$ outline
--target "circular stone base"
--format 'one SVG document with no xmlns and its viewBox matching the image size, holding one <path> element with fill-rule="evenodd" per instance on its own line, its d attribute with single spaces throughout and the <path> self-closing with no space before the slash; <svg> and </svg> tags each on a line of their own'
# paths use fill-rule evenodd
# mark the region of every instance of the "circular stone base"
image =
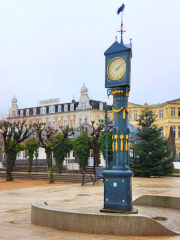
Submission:
<svg viewBox="0 0 180 240">
<path fill-rule="evenodd" d="M 167 228 L 158 222 L 150 218 L 143 215 L 137 214 L 128 214 L 124 213 L 100 212 L 100 208 L 94 206 L 89 208 L 85 208 L 66 210 L 55 208 L 45 204 L 42 202 L 33 202 L 31 206 L 31 220 L 33 224 L 49 227 L 55 228 L 62 231 L 80 232 L 84 233 L 112 235 L 127 236 L 169 236 L 178 235 L 180 234 Z"/>
<path fill-rule="evenodd" d="M 138 214 L 138 209 L 134 208 L 130 211 L 121 210 L 107 209 L 101 209 L 100 212 L 118 213 L 127 214 Z"/>
</svg>

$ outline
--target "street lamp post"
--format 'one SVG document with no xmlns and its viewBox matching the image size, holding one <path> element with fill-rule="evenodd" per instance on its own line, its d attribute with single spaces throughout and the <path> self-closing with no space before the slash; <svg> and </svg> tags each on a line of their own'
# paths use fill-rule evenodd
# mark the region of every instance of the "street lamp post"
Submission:
<svg viewBox="0 0 180 240">
<path fill-rule="evenodd" d="M 38 152 L 37 154 L 38 149 L 37 148 L 35 153 L 36 157 L 36 174 L 37 172 L 37 160 Z"/>
<path fill-rule="evenodd" d="M 108 162 L 108 130 L 107 132 L 108 128 L 108 124 L 107 109 L 107 105 L 105 102 L 104 106 L 105 114 L 105 118 L 106 132 L 106 168 L 107 170 Z"/>
</svg>

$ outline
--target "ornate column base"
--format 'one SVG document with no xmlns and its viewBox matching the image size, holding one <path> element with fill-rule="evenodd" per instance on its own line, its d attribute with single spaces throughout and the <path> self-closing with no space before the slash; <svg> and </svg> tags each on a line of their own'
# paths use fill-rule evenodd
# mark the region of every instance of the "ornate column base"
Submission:
<svg viewBox="0 0 180 240">
<path fill-rule="evenodd" d="M 131 211 L 133 210 L 132 205 L 132 189 L 131 178 L 133 174 L 134 173 L 129 170 L 106 170 L 102 172 L 102 173 L 104 177 L 104 209 L 112 210 Z"/>
</svg>

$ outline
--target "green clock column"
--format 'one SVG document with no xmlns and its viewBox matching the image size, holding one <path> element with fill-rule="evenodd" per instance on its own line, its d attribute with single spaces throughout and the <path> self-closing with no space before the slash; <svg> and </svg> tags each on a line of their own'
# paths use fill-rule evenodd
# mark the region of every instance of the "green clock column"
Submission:
<svg viewBox="0 0 180 240">
<path fill-rule="evenodd" d="M 114 120 L 114 127 L 112 131 L 113 135 L 113 160 L 108 168 L 103 172 L 104 180 L 104 209 L 100 211 L 131 212 L 133 212 L 132 203 L 132 188 L 131 181 L 133 173 L 129 168 L 129 140 L 128 117 L 128 99 L 130 91 L 131 83 L 131 68 L 132 46 L 131 44 L 127 45 L 124 45 L 122 40 L 120 44 L 117 40 L 116 41 L 104 52 L 105 58 L 105 87 L 108 88 L 108 95 L 113 95 L 113 104 L 112 108 Z"/>
</svg>

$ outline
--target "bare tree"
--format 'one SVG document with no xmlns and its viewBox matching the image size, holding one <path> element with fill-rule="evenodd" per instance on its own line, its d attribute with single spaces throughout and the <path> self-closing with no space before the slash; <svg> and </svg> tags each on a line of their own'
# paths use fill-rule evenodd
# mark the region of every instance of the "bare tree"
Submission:
<svg viewBox="0 0 180 240">
<path fill-rule="evenodd" d="M 27 128 L 24 121 L 20 122 L 21 121 L 16 122 L 2 121 L 0 123 L 0 128 L 2 132 L 4 144 L 4 150 L 7 158 L 6 169 L 6 179 L 7 181 L 11 181 L 13 180 L 12 175 L 13 166 L 12 157 L 13 152 L 18 144 L 22 142 L 26 139 L 30 137 L 32 135 L 33 131 L 32 132 L 32 127 L 30 126 Z"/>
<path fill-rule="evenodd" d="M 52 168 L 52 152 L 58 148 L 59 146 L 63 144 L 68 136 L 69 131 L 72 131 L 70 130 L 68 125 L 66 128 L 61 127 L 60 130 L 55 129 L 50 126 L 51 125 L 47 125 L 44 123 L 36 123 L 38 124 L 34 124 L 34 130 L 36 131 L 36 135 L 38 139 L 39 143 L 39 146 L 45 149 L 47 164 L 47 169 L 49 181 L 49 183 L 54 183 L 53 173 Z M 63 135 L 63 137 L 55 146 L 54 143 L 54 137 L 57 135 Z"/>
<path fill-rule="evenodd" d="M 94 156 L 94 173 L 95 171 L 95 167 L 98 167 L 99 165 L 99 155 L 101 144 L 101 136 L 106 132 L 106 128 L 104 124 L 103 125 L 99 124 L 98 123 L 96 127 L 94 126 L 95 122 L 93 120 L 92 122 L 92 128 L 93 128 L 90 139 L 90 145 L 93 150 Z M 108 131 L 113 127 L 109 125 L 108 125 L 108 127 L 107 131 Z"/>
</svg>

